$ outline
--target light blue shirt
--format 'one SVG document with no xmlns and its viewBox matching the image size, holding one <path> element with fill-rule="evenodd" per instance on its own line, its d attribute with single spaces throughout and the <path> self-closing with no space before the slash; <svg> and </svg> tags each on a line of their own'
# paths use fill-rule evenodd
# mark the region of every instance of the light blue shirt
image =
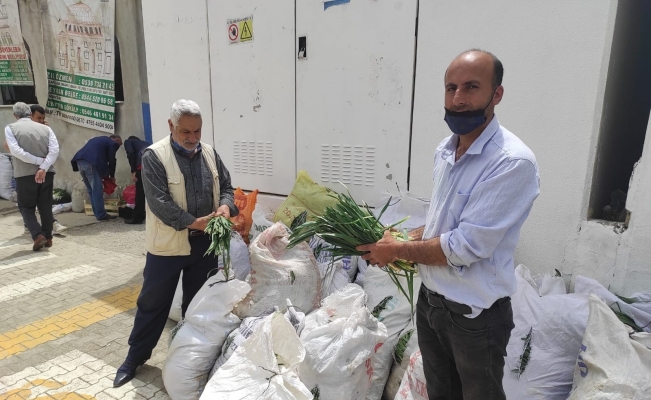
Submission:
<svg viewBox="0 0 651 400">
<path fill-rule="evenodd" d="M 419 271 L 423 282 L 428 289 L 444 296 L 450 300 L 471 306 L 473 312 L 468 317 L 474 318 L 484 309 L 489 308 L 498 299 L 512 295 L 516 289 L 513 254 L 519 238 L 521 227 L 531 211 L 533 203 L 539 194 L 539 173 L 534 154 L 520 139 L 500 125 L 495 116 L 482 133 L 459 160 L 455 163 L 455 154 L 459 136 L 454 134 L 442 141 L 436 149 L 434 165 L 434 187 L 425 227 L 423 239 L 440 237 L 441 245 L 448 262 L 448 266 L 437 266 L 419 265 Z"/>
</svg>

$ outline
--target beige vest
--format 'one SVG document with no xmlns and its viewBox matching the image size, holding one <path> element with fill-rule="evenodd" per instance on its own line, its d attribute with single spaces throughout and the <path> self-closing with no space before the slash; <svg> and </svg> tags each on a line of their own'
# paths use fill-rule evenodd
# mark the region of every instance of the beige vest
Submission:
<svg viewBox="0 0 651 400">
<path fill-rule="evenodd" d="M 28 118 L 22 118 L 9 126 L 19 146 L 28 153 L 37 157 L 46 158 L 49 151 L 49 141 L 50 129 L 45 125 L 35 122 Z M 18 177 L 31 176 L 35 175 L 39 168 L 39 165 L 29 164 L 22 161 L 15 157 L 13 159 L 14 177 Z M 55 172 L 52 165 L 47 172 Z"/>
<path fill-rule="evenodd" d="M 189 233 L 187 229 L 179 231 L 165 224 L 152 213 L 148 205 L 146 205 L 146 248 L 149 253 L 160 256 L 183 256 L 190 255 Z M 152 144 L 148 149 L 155 152 L 164 167 L 168 181 L 168 190 L 173 200 L 178 206 L 187 211 L 187 204 L 185 184 L 184 178 L 177 161 L 169 137 Z M 220 189 L 218 172 L 213 147 L 202 142 L 202 149 L 201 153 L 208 167 L 212 172 L 214 182 L 213 187 L 214 211 L 219 207 Z"/>
</svg>

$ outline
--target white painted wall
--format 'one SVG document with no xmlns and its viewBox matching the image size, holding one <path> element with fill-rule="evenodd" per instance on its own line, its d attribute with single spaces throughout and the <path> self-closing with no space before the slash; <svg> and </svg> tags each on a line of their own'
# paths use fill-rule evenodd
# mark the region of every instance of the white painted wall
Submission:
<svg viewBox="0 0 651 400">
<path fill-rule="evenodd" d="M 230 172 L 233 184 L 247 190 L 257 189 L 266 193 L 287 194 L 292 190 L 296 175 L 295 144 L 295 109 L 294 0 L 240 0 L 236 2 L 210 2 L 208 11 L 209 21 L 215 140 L 216 148 Z M 227 20 L 243 18 L 253 16 L 253 42 L 231 44 L 228 35 Z"/>
<path fill-rule="evenodd" d="M 407 182 L 413 77 L 416 13 L 417 1 L 386 0 L 382 1 L 355 1 L 325 9 L 322 1 L 297 1 L 296 15 L 297 37 L 307 36 L 307 59 L 297 61 L 296 78 L 297 161 L 299 170 L 306 169 L 315 181 L 338 191 L 343 189 L 339 182 L 344 182 L 355 198 L 373 203 L 384 190 L 396 190 L 396 183 L 405 191 Z"/>
<path fill-rule="evenodd" d="M 639 291 L 649 291 L 651 287 L 651 161 L 651 121 L 646 132 L 646 139 L 641 161 L 635 170 L 632 178 L 627 200 L 627 208 L 632 214 L 628 230 L 621 235 L 620 248 L 617 255 L 613 279 L 612 289 L 626 295 Z M 608 277 L 597 277 L 603 281 Z"/>
<path fill-rule="evenodd" d="M 203 117 L 202 140 L 210 144 L 214 144 L 213 137 L 210 68 L 208 48 L 209 43 L 207 19 L 206 0 L 142 0 L 142 11 L 146 51 L 153 138 L 155 142 L 169 134 L 168 120 L 171 106 L 177 99 L 190 99 L 198 103 L 201 108 Z"/>
<path fill-rule="evenodd" d="M 599 128 L 617 2 L 605 0 L 568 2 L 564 0 L 537 2 L 513 0 L 490 2 L 475 0 L 460 2 L 449 0 L 433 2 L 420 1 L 418 48 L 410 190 L 419 195 L 429 197 L 432 186 L 433 151 L 438 143 L 450 133 L 444 121 L 444 73 L 451 60 L 460 52 L 475 47 L 483 48 L 496 54 L 504 64 L 504 101 L 495 109 L 501 124 L 521 138 L 536 154 L 541 176 L 541 194 L 523 228 L 515 259 L 538 272 L 551 272 L 555 267 L 571 273 L 572 265 L 565 265 L 567 242 L 577 244 L 579 229 L 585 217 L 597 136 Z"/>
</svg>

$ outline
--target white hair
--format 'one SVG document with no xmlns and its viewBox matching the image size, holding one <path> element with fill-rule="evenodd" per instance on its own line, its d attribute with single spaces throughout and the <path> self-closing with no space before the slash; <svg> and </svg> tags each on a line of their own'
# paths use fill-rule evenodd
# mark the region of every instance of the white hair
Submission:
<svg viewBox="0 0 651 400">
<path fill-rule="evenodd" d="M 17 118 L 21 118 L 30 117 L 32 114 L 30 106 L 23 102 L 18 102 L 13 105 L 13 113 Z"/>
<path fill-rule="evenodd" d="M 178 126 L 178 122 L 182 116 L 196 116 L 201 117 L 201 112 L 200 108 L 197 103 L 191 100 L 180 99 L 175 102 L 172 106 L 170 115 L 170 119 L 174 127 Z"/>
</svg>

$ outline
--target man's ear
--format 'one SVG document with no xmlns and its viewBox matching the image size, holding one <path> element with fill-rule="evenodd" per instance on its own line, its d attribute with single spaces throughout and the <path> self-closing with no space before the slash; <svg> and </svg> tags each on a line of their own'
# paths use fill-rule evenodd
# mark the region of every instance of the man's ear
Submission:
<svg viewBox="0 0 651 400">
<path fill-rule="evenodd" d="M 499 104 L 502 100 L 504 92 L 504 88 L 501 85 L 496 88 L 493 98 L 493 106 L 495 106 Z"/>
</svg>

